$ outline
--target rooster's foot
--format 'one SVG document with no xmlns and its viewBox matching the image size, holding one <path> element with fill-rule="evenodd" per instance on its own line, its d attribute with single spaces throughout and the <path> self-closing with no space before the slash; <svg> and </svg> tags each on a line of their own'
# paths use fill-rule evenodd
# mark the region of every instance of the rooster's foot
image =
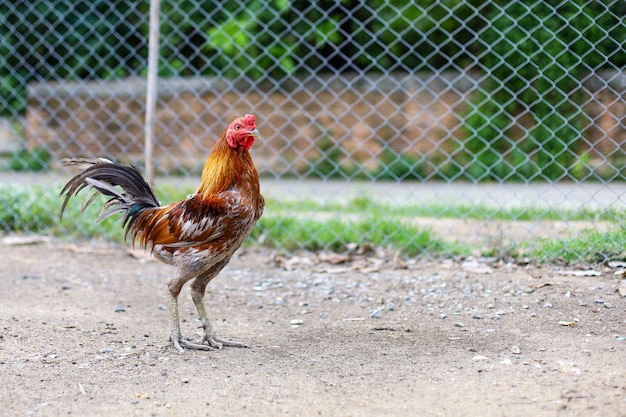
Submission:
<svg viewBox="0 0 626 417">
<path fill-rule="evenodd" d="M 202 350 L 214 350 L 211 346 L 205 344 L 197 343 L 181 337 L 181 338 L 172 339 L 172 342 L 175 348 L 180 352 L 184 352 L 185 349 Z"/>
<path fill-rule="evenodd" d="M 182 352 L 186 349 L 197 350 L 208 350 L 221 349 L 225 346 L 231 347 L 250 348 L 246 343 L 220 338 L 214 335 L 206 334 L 203 337 L 196 341 L 191 341 L 181 337 L 173 337 L 172 342 L 175 348 L 181 352 Z"/>
<path fill-rule="evenodd" d="M 245 343 L 217 337 L 215 334 L 211 334 L 207 333 L 202 337 L 194 343 L 204 346 L 205 341 L 211 347 L 217 349 L 221 349 L 225 346 L 230 347 L 249 348 L 249 346 Z"/>
</svg>

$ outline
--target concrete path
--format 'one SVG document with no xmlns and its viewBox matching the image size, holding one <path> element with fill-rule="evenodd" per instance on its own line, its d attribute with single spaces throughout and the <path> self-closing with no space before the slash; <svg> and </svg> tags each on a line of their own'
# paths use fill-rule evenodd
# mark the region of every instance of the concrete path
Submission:
<svg viewBox="0 0 626 417">
<path fill-rule="evenodd" d="M 554 184 L 538 183 L 527 184 L 513 183 L 500 184 L 488 183 L 475 184 L 459 182 L 452 183 L 434 182 L 423 183 L 413 182 L 398 183 L 394 182 L 360 182 L 284 179 L 273 179 L 261 178 L 262 194 L 277 200 L 291 200 L 312 199 L 318 201 L 348 201 L 356 197 L 365 196 L 376 201 L 399 205 L 431 204 L 437 202 L 456 204 L 486 204 L 501 208 L 522 207 L 557 207 L 565 209 L 626 209 L 626 182 L 614 182 L 606 184 L 598 182 L 572 183 L 563 182 Z M 0 184 L 50 185 L 61 184 L 68 180 L 72 173 L 60 171 L 46 174 L 0 172 Z M 157 184 L 189 188 L 193 189 L 198 184 L 199 178 L 185 178 L 169 177 L 157 179 Z"/>
</svg>

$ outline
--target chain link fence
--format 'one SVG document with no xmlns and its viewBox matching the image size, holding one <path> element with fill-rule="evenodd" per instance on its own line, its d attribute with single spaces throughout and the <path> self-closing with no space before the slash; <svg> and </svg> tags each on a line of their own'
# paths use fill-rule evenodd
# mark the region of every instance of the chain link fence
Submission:
<svg viewBox="0 0 626 417">
<path fill-rule="evenodd" d="M 153 155 L 159 193 L 165 202 L 183 188 L 193 190 L 205 158 L 218 135 L 234 117 L 254 112 L 263 137 L 252 149 L 269 205 L 253 240 L 285 249 L 362 249 L 372 243 L 445 257 L 460 254 L 520 255 L 541 247 L 545 255 L 556 246 L 569 253 L 568 261 L 623 259 L 626 240 L 626 131 L 624 127 L 626 83 L 626 1 L 431 0 L 423 1 L 354 0 L 309 2 L 284 0 L 222 1 L 184 0 L 161 2 L 159 78 Z M 0 152 L 6 199 L 0 215 L 0 229 L 37 232 L 49 222 L 46 211 L 31 210 L 25 222 L 19 187 L 28 184 L 59 185 L 70 176 L 58 163 L 67 156 L 103 156 L 144 167 L 144 127 L 150 3 L 144 0 L 0 1 Z"/>
</svg>

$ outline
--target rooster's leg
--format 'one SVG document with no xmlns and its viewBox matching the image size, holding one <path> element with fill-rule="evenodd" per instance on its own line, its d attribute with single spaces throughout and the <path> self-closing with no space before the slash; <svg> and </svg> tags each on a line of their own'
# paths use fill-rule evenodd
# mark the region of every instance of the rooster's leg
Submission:
<svg viewBox="0 0 626 417">
<path fill-rule="evenodd" d="M 197 309 L 202 326 L 204 330 L 204 335 L 197 341 L 195 343 L 206 348 L 205 341 L 210 346 L 214 348 L 220 349 L 224 346 L 249 348 L 249 346 L 245 343 L 217 337 L 214 329 L 211 323 L 210 317 L 207 311 L 203 300 L 206 286 L 210 280 L 205 276 L 200 276 L 191 284 L 191 291 L 192 299 Z"/>
<path fill-rule="evenodd" d="M 187 280 L 179 276 L 170 280 L 168 284 L 169 296 L 170 296 L 169 303 L 169 307 L 171 327 L 171 334 L 170 338 L 175 348 L 181 352 L 183 352 L 184 348 L 200 350 L 210 350 L 213 348 L 204 344 L 193 342 L 183 338 L 180 328 L 180 323 L 178 305 L 178 296 L 182 287 Z"/>
</svg>

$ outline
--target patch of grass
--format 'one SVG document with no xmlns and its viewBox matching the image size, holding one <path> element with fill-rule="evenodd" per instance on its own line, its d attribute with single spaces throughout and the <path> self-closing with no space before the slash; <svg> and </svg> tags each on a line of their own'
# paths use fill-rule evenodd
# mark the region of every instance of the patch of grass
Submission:
<svg viewBox="0 0 626 417">
<path fill-rule="evenodd" d="M 6 231 L 15 231 L 20 232 L 33 230 L 37 231 L 51 226 L 55 223 L 50 206 L 50 193 L 42 187 L 37 186 L 28 188 L 15 186 L 2 186 L 0 189 L 0 227 Z"/>
<path fill-rule="evenodd" d="M 476 206 L 439 203 L 435 204 L 395 206 L 375 201 L 366 197 L 358 197 L 344 202 L 336 201 L 321 203 L 312 200 L 296 201 L 268 199 L 265 213 L 252 233 L 252 240 L 262 245 L 293 251 L 298 249 L 344 251 L 351 244 L 391 247 L 411 256 L 426 254 L 433 257 L 465 255 L 478 251 L 484 255 L 489 255 L 489 248 L 474 248 L 458 242 L 449 236 L 438 236 L 431 229 L 418 227 L 412 222 L 415 217 L 460 218 L 483 220 L 521 221 L 525 220 L 602 221 L 616 225 L 612 232 L 602 233 L 594 229 L 585 231 L 572 238 L 546 239 L 530 242 L 517 242 L 506 251 L 513 256 L 528 256 L 542 262 L 584 262 L 593 263 L 617 259 L 626 260 L 626 228 L 618 226 L 626 216 L 625 210 L 597 211 L 587 210 L 580 212 L 556 209 L 500 209 L 483 205 Z M 63 221 L 58 221 L 62 201 L 59 195 L 60 187 L 0 185 L 0 230 L 31 233 L 46 233 L 56 236 L 79 238 L 103 237 L 114 242 L 123 242 L 124 231 L 118 217 L 109 218 L 100 223 L 96 222 L 100 208 L 107 199 L 101 196 L 81 214 L 81 201 L 85 195 L 73 198 L 67 206 Z M 180 200 L 194 190 L 171 186 L 157 188 L 157 194 L 166 202 Z"/>
<path fill-rule="evenodd" d="M 562 239 L 540 239 L 529 253 L 531 257 L 541 262 L 553 262 L 557 260 L 569 263 L 579 262 L 592 264 L 603 263 L 612 260 L 626 261 L 626 228 L 616 228 L 607 232 L 602 232 L 595 229 L 589 229 L 582 231 L 578 237 Z"/>
<path fill-rule="evenodd" d="M 262 241 L 264 245 L 292 250 L 304 248 L 311 250 L 327 249 L 338 252 L 345 251 L 348 245 L 353 243 L 362 245 L 387 246 L 400 249 L 403 253 L 411 256 L 423 254 L 427 252 L 434 256 L 466 254 L 470 254 L 470 249 L 460 244 L 447 242 L 433 234 L 430 229 L 420 229 L 414 226 L 393 220 L 382 220 L 373 218 L 365 219 L 351 219 L 331 218 L 327 220 L 320 220 L 281 215 L 263 216 L 258 225 L 252 233 L 251 238 Z"/>
<path fill-rule="evenodd" d="M 102 195 L 81 215 L 80 211 L 81 203 L 77 201 L 69 202 L 62 223 L 59 218 L 62 201 L 59 195 L 60 187 L 45 188 L 37 185 L 29 187 L 10 185 L 8 186 L 0 186 L 0 228 L 8 232 L 20 232 L 49 233 L 56 236 L 79 237 L 89 238 L 97 236 L 103 236 L 108 239 L 119 241 L 123 240 L 123 233 L 118 220 L 111 218 L 99 223 L 95 221 L 98 216 L 99 209 L 106 200 Z"/>
<path fill-rule="evenodd" d="M 310 212 L 323 213 L 334 213 L 338 212 L 355 214 L 366 213 L 378 216 L 389 217 L 421 217 L 458 218 L 480 220 L 532 221 L 542 220 L 547 221 L 600 221 L 615 222 L 622 218 L 626 217 L 626 210 L 613 209 L 605 211 L 599 211 L 588 209 L 574 210 L 534 207 L 528 208 L 518 207 L 504 208 L 487 205 L 454 204 L 437 202 L 421 205 L 395 205 L 376 202 L 369 198 L 363 196 L 352 199 L 345 203 L 334 201 L 320 203 L 312 199 L 295 201 L 266 198 L 267 211 L 286 213 Z"/>
</svg>

